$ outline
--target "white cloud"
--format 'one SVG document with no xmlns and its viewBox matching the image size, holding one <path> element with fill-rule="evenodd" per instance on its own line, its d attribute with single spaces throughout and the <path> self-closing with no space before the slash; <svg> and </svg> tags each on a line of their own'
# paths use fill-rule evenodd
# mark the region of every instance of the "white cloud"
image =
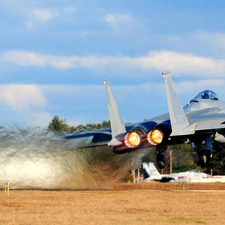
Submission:
<svg viewBox="0 0 225 225">
<path fill-rule="evenodd" d="M 16 84 L 13 84 L 9 85 L 1 85 L 0 88 L 0 101 L 6 104 L 13 109 L 21 111 L 22 110 L 26 110 L 32 107 L 44 107 L 46 104 L 46 100 L 42 93 L 41 89 L 37 86 L 36 85 Z"/>
<path fill-rule="evenodd" d="M 172 69 L 174 75 L 186 74 L 190 75 L 194 77 L 208 77 L 213 75 L 215 77 L 220 77 L 224 76 L 225 68 L 225 59 L 215 59 L 207 57 L 202 57 L 192 54 L 172 52 L 167 51 L 151 52 L 147 55 L 138 57 L 131 57 L 121 56 L 117 57 L 103 56 L 86 56 L 88 57 L 72 56 L 66 57 L 41 54 L 35 52 L 17 51 L 10 51 L 3 53 L 0 57 L 3 60 L 11 62 L 21 66 L 38 66 L 42 67 L 47 66 L 51 66 L 55 68 L 63 69 L 67 69 L 79 67 L 82 68 L 103 70 L 105 71 L 109 70 L 115 72 L 119 71 L 125 74 L 130 71 L 134 69 L 144 71 L 158 70 L 160 72 L 166 69 Z M 147 76 L 144 72 L 142 76 Z"/>
<path fill-rule="evenodd" d="M 128 14 L 107 14 L 103 19 L 110 27 L 112 31 L 112 33 L 111 35 L 121 36 L 125 37 L 129 39 L 133 39 L 138 40 L 140 39 L 140 34 L 141 34 L 146 36 L 149 29 L 149 28 L 143 25 L 144 24 L 137 21 L 131 16 Z"/>
<path fill-rule="evenodd" d="M 225 60 L 219 60 L 211 58 L 203 57 L 196 56 L 192 54 L 180 53 L 163 51 L 161 52 L 156 52 L 148 53 L 150 54 L 146 57 L 141 57 L 137 59 L 137 65 L 138 63 L 140 68 L 151 69 L 155 69 L 159 70 L 166 69 L 171 69 L 177 74 L 185 73 L 194 75 L 195 77 L 212 76 L 219 77 L 224 76 L 225 68 Z"/>
<path fill-rule="evenodd" d="M 107 14 L 104 18 L 106 22 L 112 26 L 114 28 L 118 28 L 121 24 L 128 23 L 132 22 L 132 18 L 127 14 Z"/>
<path fill-rule="evenodd" d="M 49 9 L 41 8 L 37 8 L 29 11 L 27 10 L 24 12 L 27 16 L 27 21 L 25 23 L 26 27 L 30 30 L 34 29 L 38 24 L 47 22 L 60 16 L 60 14 L 59 10 Z"/>
<path fill-rule="evenodd" d="M 7 61 L 13 62 L 19 65 L 24 66 L 44 66 L 46 64 L 44 58 L 46 57 L 44 57 L 39 54 L 34 52 L 16 51 L 9 51 L 4 54 L 3 57 Z"/>
<path fill-rule="evenodd" d="M 60 17 L 65 16 L 74 12 L 77 11 L 77 8 L 73 7 L 66 7 L 62 8 L 57 8 L 53 9 L 41 8 L 32 9 L 31 12 L 25 11 L 25 12 L 27 15 L 28 19 L 26 22 L 26 26 L 28 29 L 32 29 L 36 27 L 38 24 L 47 22 L 56 18 Z"/>
<path fill-rule="evenodd" d="M 34 15 L 37 19 L 42 21 L 44 22 L 57 17 L 59 16 L 58 12 L 54 10 L 44 9 L 35 9 L 34 11 Z"/>
<path fill-rule="evenodd" d="M 76 62 L 69 62 L 71 61 L 70 57 L 61 57 L 46 55 L 33 52 L 19 51 L 9 51 L 4 54 L 3 53 L 3 58 L 7 61 L 9 61 L 17 64 L 23 66 L 41 66 L 41 67 L 50 65 L 51 66 L 56 68 L 67 69 L 75 66 L 74 63 Z"/>
</svg>

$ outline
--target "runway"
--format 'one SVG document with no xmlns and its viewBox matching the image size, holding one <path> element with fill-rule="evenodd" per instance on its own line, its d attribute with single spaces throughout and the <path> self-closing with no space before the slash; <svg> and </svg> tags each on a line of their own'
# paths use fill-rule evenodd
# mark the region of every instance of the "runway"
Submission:
<svg viewBox="0 0 225 225">
<path fill-rule="evenodd" d="M 128 183 L 117 183 L 113 185 L 113 190 L 157 190 L 168 191 L 181 190 L 185 191 L 198 190 L 213 190 L 218 191 L 220 190 L 225 191 L 225 183 L 171 183 L 150 182 L 146 183 L 134 183 L 136 184 Z"/>
</svg>

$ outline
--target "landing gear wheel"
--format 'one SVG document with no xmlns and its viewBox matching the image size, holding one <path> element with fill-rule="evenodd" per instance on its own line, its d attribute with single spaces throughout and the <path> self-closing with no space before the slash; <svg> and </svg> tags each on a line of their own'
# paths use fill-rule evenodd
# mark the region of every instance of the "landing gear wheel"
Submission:
<svg viewBox="0 0 225 225">
<path fill-rule="evenodd" d="M 202 167 L 203 168 L 209 164 L 212 159 L 212 151 L 210 148 L 209 150 L 205 150 L 200 153 L 199 156 L 200 160 L 198 165 Z"/>
<path fill-rule="evenodd" d="M 161 169 L 165 168 L 166 164 L 166 159 L 164 155 L 165 154 L 159 153 L 156 155 L 156 160 L 157 166 Z"/>
</svg>

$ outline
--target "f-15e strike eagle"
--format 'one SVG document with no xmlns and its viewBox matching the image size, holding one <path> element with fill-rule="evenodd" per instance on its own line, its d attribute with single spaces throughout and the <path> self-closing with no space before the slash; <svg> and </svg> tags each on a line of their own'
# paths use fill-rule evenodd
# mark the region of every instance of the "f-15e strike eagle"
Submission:
<svg viewBox="0 0 225 225">
<path fill-rule="evenodd" d="M 142 148 L 155 147 L 156 158 L 156 162 L 159 168 L 164 168 L 166 164 L 164 153 L 169 145 L 178 144 L 189 143 L 197 157 L 196 163 L 203 167 L 208 164 L 212 157 L 213 142 L 215 141 L 225 143 L 225 103 L 219 99 L 215 92 L 209 90 L 205 90 L 196 95 L 183 109 L 176 92 L 170 75 L 171 71 L 164 71 L 162 74 L 164 79 L 169 113 L 164 114 L 143 122 L 126 125 L 122 122 L 117 105 L 109 81 L 105 81 L 104 85 L 106 88 L 108 99 L 108 106 L 110 118 L 111 129 L 105 129 L 69 135 L 64 137 L 68 139 L 75 138 L 87 138 L 91 141 L 83 147 L 101 146 L 106 145 L 110 146 L 114 152 L 119 154 L 137 150 Z"/>
</svg>

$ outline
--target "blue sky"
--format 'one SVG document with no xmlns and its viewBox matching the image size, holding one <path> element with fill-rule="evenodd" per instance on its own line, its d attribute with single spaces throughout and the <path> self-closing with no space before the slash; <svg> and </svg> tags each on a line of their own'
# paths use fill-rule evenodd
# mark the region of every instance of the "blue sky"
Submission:
<svg viewBox="0 0 225 225">
<path fill-rule="evenodd" d="M 0 41 L 0 111 L 1 125 L 14 124 L 29 126 L 47 126 L 53 117 L 57 115 L 71 125 L 75 125 L 101 122 L 109 119 L 106 95 L 103 85 L 104 79 L 110 79 L 113 90 L 124 122 L 135 122 L 150 118 L 168 111 L 161 71 L 169 69 L 173 71 L 172 78 L 183 106 L 200 91 L 206 89 L 212 89 L 219 95 L 220 99 L 225 99 L 225 18 L 225 1 L 199 0 L 156 0 L 144 0 L 140 2 L 128 0 L 78 0 L 74 1 L 38 0 L 0 0 L 0 26 L 1 30 Z"/>
</svg>

